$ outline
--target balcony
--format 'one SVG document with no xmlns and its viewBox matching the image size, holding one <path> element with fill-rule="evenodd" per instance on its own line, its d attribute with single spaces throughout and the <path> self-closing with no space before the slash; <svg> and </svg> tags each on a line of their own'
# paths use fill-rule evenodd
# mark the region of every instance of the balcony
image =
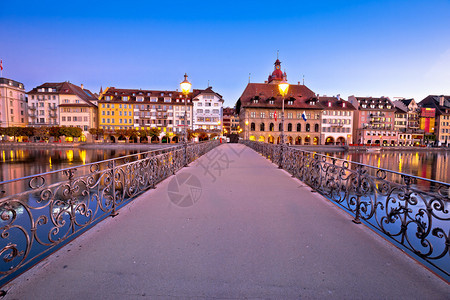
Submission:
<svg viewBox="0 0 450 300">
<path fill-rule="evenodd" d="M 49 114 L 50 118 L 56 118 L 57 116 L 57 114 L 53 112 L 52 112 Z"/>
<path fill-rule="evenodd" d="M 380 112 L 378 113 L 372 113 L 368 116 L 373 117 L 383 117 L 386 115 L 384 113 Z"/>
<path fill-rule="evenodd" d="M 50 105 L 47 107 L 51 110 L 56 110 L 57 108 L 57 106 L 55 105 Z"/>
<path fill-rule="evenodd" d="M 27 115 L 30 115 L 28 116 L 33 118 L 36 117 L 36 113 L 35 112 L 31 112 Z"/>
<path fill-rule="evenodd" d="M 35 110 L 38 108 L 34 105 L 30 106 L 27 108 L 30 110 Z"/>
</svg>

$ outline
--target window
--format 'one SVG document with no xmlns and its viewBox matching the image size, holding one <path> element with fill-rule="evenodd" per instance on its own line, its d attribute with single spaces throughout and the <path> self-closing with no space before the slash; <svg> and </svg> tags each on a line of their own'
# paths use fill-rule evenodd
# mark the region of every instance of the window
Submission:
<svg viewBox="0 0 450 300">
<path fill-rule="evenodd" d="M 265 125 L 266 124 L 262 123 L 260 125 L 260 131 L 265 131 Z"/>
<path fill-rule="evenodd" d="M 292 130 L 292 123 L 288 123 L 287 131 L 291 132 Z"/>
<path fill-rule="evenodd" d="M 310 125 L 308 122 L 306 125 L 306 132 L 310 132 Z"/>
<path fill-rule="evenodd" d="M 319 124 L 315 124 L 314 127 L 315 132 L 319 132 Z"/>
<path fill-rule="evenodd" d="M 71 121 L 71 117 L 69 117 L 71 116 L 67 117 L 67 121 L 71 122 L 69 121 Z"/>
<path fill-rule="evenodd" d="M 270 123 L 269 127 L 269 131 L 274 131 L 274 123 Z"/>
<path fill-rule="evenodd" d="M 265 118 L 265 112 L 261 112 L 260 114 L 260 118 Z"/>
<path fill-rule="evenodd" d="M 297 132 L 301 132 L 301 124 L 299 123 L 297 123 Z"/>
<path fill-rule="evenodd" d="M 253 122 L 252 121 L 250 131 L 255 131 L 255 123 Z"/>
<path fill-rule="evenodd" d="M 129 97 L 127 96 L 122 96 L 122 101 L 128 101 Z"/>
<path fill-rule="evenodd" d="M 250 115 L 251 118 L 256 118 L 256 112 L 251 112 Z"/>
<path fill-rule="evenodd" d="M 66 121 L 66 117 L 64 115 L 62 118 L 62 121 Z"/>
</svg>

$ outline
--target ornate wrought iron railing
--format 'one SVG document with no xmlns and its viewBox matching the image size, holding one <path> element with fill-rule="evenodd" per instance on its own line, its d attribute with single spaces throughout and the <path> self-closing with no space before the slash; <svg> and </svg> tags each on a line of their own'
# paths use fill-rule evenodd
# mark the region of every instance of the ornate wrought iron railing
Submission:
<svg viewBox="0 0 450 300">
<path fill-rule="evenodd" d="M 183 145 L 159 150 L 140 153 L 102 161 L 2 182 L 0 182 L 0 259 L 0 286 L 9 281 L 94 225 L 109 216 L 117 216 L 117 210 L 142 193 L 182 168 L 185 164 L 185 154 Z M 207 142 L 187 145 L 187 158 L 188 164 L 218 145 L 218 141 Z"/>
<path fill-rule="evenodd" d="M 261 154 L 290 173 L 336 204 L 342 207 L 354 216 L 354 222 L 358 224 L 362 221 L 387 237 L 401 248 L 412 254 L 421 262 L 428 266 L 446 280 L 450 280 L 450 215 L 449 211 L 450 199 L 450 184 L 418 177 L 315 153 L 287 147 L 280 151 L 281 145 L 276 145 L 250 141 L 244 141 L 243 143 Z M 280 161 L 280 152 L 284 154 Z"/>
</svg>

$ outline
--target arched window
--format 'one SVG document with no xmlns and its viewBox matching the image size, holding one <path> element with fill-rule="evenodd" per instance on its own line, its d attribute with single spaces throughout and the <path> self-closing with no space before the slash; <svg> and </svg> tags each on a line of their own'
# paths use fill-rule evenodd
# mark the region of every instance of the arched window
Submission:
<svg viewBox="0 0 450 300">
<path fill-rule="evenodd" d="M 292 131 L 292 123 L 288 123 L 287 131 L 290 131 L 288 132 Z"/>
<path fill-rule="evenodd" d="M 255 123 L 253 122 L 252 121 L 250 131 L 255 131 Z"/>
<path fill-rule="evenodd" d="M 265 125 L 266 124 L 262 123 L 260 125 L 260 131 L 265 131 Z"/>
<path fill-rule="evenodd" d="M 297 123 L 297 132 L 301 132 L 301 124 L 299 123 Z"/>
<path fill-rule="evenodd" d="M 319 124 L 315 124 L 314 127 L 315 132 L 319 132 Z"/>
<path fill-rule="evenodd" d="M 281 122 L 280 124 L 279 122 L 279 131 L 282 131 L 282 127 L 283 127 Z"/>
<path fill-rule="evenodd" d="M 269 131 L 274 131 L 274 123 L 270 123 L 269 127 Z"/>
<path fill-rule="evenodd" d="M 306 132 L 310 132 L 310 125 L 308 122 L 306 125 Z"/>
</svg>

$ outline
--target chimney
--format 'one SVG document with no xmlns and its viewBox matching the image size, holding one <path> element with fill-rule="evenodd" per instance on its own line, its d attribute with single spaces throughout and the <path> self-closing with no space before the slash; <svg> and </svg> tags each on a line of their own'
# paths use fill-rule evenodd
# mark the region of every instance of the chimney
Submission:
<svg viewBox="0 0 450 300">
<path fill-rule="evenodd" d="M 439 104 L 440 106 L 444 106 L 445 97 L 442 95 L 440 96 L 439 97 Z"/>
<path fill-rule="evenodd" d="M 298 85 L 300 85 L 300 81 L 298 81 Z"/>
<path fill-rule="evenodd" d="M 81 89 L 84 89 L 84 86 L 85 85 L 81 84 Z"/>
</svg>

